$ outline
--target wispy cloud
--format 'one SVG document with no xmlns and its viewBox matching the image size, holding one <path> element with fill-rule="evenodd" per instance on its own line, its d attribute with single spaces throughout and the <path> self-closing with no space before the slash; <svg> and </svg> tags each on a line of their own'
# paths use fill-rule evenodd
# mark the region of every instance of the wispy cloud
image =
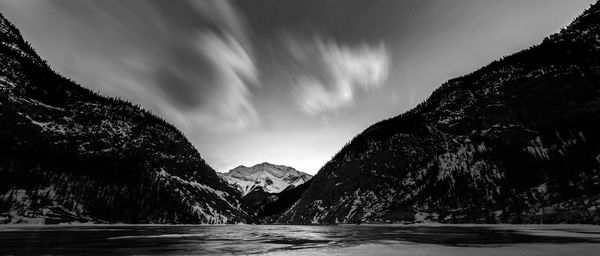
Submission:
<svg viewBox="0 0 600 256">
<path fill-rule="evenodd" d="M 220 36 L 212 32 L 197 33 L 195 42 L 197 49 L 192 50 L 188 49 L 186 54 L 198 54 L 200 63 L 183 66 L 179 65 L 170 67 L 158 66 L 153 73 L 158 87 L 162 92 L 158 94 L 172 99 L 158 104 L 160 113 L 175 122 L 186 131 L 214 131 L 212 132 L 242 130 L 259 122 L 258 115 L 252 103 L 252 94 L 250 90 L 250 86 L 257 83 L 257 69 L 252 59 L 248 53 L 235 38 L 230 35 L 224 35 Z"/>
<path fill-rule="evenodd" d="M 315 36 L 310 41 L 299 37 L 286 36 L 286 46 L 295 62 L 297 75 L 295 79 L 294 90 L 298 106 L 307 114 L 316 115 L 336 110 L 352 103 L 359 92 L 368 91 L 383 86 L 387 78 L 391 59 L 389 51 L 384 43 L 372 44 L 363 43 L 356 45 L 346 45 L 331 39 Z"/>
</svg>

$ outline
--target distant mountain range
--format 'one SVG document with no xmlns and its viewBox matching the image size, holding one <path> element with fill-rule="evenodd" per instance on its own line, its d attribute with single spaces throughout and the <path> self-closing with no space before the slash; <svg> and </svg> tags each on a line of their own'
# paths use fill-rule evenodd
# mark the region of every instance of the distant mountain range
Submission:
<svg viewBox="0 0 600 256">
<path fill-rule="evenodd" d="M 393 118 L 374 124 L 357 136 L 337 153 L 318 173 L 299 201 L 275 221 L 279 223 L 302 224 L 409 222 L 491 223 L 600 223 L 600 4 L 596 3 L 568 27 L 547 38 L 539 45 L 496 61 L 471 74 L 447 81 L 425 101 L 412 110 Z"/>
<path fill-rule="evenodd" d="M 294 188 L 309 180 L 312 176 L 308 174 L 298 171 L 292 167 L 280 165 L 276 165 L 265 162 L 251 167 L 239 166 L 226 173 L 219 173 L 219 175 L 231 185 L 240 191 L 243 197 L 253 191 L 260 191 L 268 193 L 277 193 Z"/>
<path fill-rule="evenodd" d="M 247 221 L 247 215 L 241 204 L 238 193 L 217 176 L 183 135 L 171 125 L 135 105 L 112 98 L 103 97 L 53 72 L 45 61 L 41 59 L 10 22 L 0 15 L 0 223 L 122 222 L 129 223 L 234 223 Z"/>
</svg>

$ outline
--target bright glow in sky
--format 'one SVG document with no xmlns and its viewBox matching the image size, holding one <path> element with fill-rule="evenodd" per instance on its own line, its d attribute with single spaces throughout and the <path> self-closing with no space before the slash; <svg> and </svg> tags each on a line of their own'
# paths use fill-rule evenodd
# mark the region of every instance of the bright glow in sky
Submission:
<svg viewBox="0 0 600 256">
<path fill-rule="evenodd" d="M 120 0 L 84 0 L 70 1 L 48 0 L 0 0 L 0 11 L 21 30 L 25 38 L 55 70 L 89 88 L 107 95 L 117 96 L 141 105 L 168 120 L 184 132 L 203 157 L 215 170 L 223 172 L 242 164 L 249 166 L 263 162 L 288 165 L 312 175 L 354 136 L 373 123 L 405 112 L 427 98 L 432 91 L 448 79 L 470 72 L 498 58 L 540 42 L 546 36 L 558 31 L 590 5 L 594 0 L 455 0 L 393 0 L 385 1 L 363 0 L 328 1 L 316 0 L 164 1 Z"/>
</svg>

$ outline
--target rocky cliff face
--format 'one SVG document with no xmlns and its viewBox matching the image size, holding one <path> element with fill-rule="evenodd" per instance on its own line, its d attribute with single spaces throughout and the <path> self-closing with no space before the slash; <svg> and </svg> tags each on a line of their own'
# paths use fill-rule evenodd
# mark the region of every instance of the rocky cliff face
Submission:
<svg viewBox="0 0 600 256">
<path fill-rule="evenodd" d="M 471 74 L 448 81 L 433 93 L 428 100 L 407 113 L 375 124 L 357 136 L 320 170 L 300 200 L 276 221 L 282 223 L 336 223 L 437 221 L 441 222 L 572 223 L 600 223 L 600 111 L 600 4 L 595 4 L 567 28 L 547 38 L 539 45 L 499 60 Z"/>
<path fill-rule="evenodd" d="M 18 30 L 4 18 L 0 18 L 0 223 L 50 223 L 79 221 L 142 223 L 232 223 L 244 220 L 246 214 L 241 208 L 236 191 L 223 182 L 203 160 L 195 149 L 179 131 L 164 121 L 132 104 L 100 96 L 53 72 L 22 38 Z"/>
</svg>

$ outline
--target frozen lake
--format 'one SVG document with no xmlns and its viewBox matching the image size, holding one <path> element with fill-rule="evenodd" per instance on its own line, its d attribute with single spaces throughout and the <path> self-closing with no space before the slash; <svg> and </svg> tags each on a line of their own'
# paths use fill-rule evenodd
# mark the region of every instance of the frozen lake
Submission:
<svg viewBox="0 0 600 256">
<path fill-rule="evenodd" d="M 424 255 L 597 255 L 600 250 L 600 226 L 573 225 L 374 225 L 302 226 L 262 225 L 212 225 L 186 226 L 164 225 L 91 225 L 89 226 L 0 226 L 0 254 L 28 255 L 33 254 L 69 254 L 76 255 L 87 254 L 118 255 L 166 255 L 264 254 L 271 255 Z"/>
</svg>

